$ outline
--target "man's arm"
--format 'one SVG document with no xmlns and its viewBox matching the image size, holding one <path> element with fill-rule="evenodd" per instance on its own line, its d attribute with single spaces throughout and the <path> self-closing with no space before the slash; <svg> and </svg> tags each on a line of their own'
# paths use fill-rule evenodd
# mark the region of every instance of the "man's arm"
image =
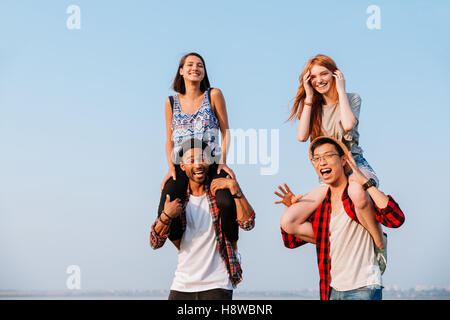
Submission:
<svg viewBox="0 0 450 320">
<path fill-rule="evenodd" d="M 366 190 L 369 194 L 374 203 L 374 206 L 376 211 L 375 216 L 376 220 L 385 226 L 391 228 L 397 228 L 401 226 L 405 221 L 405 217 L 402 211 L 399 206 L 390 195 L 386 196 L 384 193 L 374 186 L 371 186 Z M 352 175 L 354 180 L 363 185 L 369 180 L 361 171 L 357 166 L 353 158 L 349 152 L 348 157 L 348 162 L 353 171 Z"/>
<path fill-rule="evenodd" d="M 311 243 L 316 244 L 312 227 L 312 222 L 314 219 L 314 212 L 307 220 L 307 222 L 303 223 L 299 231 L 300 236 L 298 237 L 295 235 L 289 234 L 281 228 L 282 237 L 285 247 L 293 249 L 298 247 L 307 243 Z M 296 203 L 304 196 L 300 194 L 297 196 L 295 196 L 288 186 L 284 183 L 284 188 L 278 185 L 278 188 L 282 194 L 276 191 L 274 193 L 282 199 L 274 204 L 284 204 L 286 208 L 287 208 Z"/>
<path fill-rule="evenodd" d="M 169 234 L 170 230 L 170 224 L 172 220 L 180 215 L 182 208 L 180 200 L 176 199 L 170 202 L 170 197 L 168 194 L 165 202 L 164 209 L 159 217 L 157 217 L 151 228 L 150 239 L 150 244 L 153 249 L 157 249 L 163 246 Z M 174 245 L 179 249 L 179 240 L 173 241 Z"/>
<path fill-rule="evenodd" d="M 254 211 L 252 207 L 245 196 L 242 192 L 237 180 L 229 177 L 227 178 L 217 178 L 212 181 L 211 186 L 211 191 L 215 196 L 215 192 L 220 189 L 229 189 L 230 193 L 235 197 L 234 199 L 236 206 L 237 221 L 240 227 L 244 230 L 248 231 L 254 228 L 255 221 L 255 215 Z"/>
</svg>

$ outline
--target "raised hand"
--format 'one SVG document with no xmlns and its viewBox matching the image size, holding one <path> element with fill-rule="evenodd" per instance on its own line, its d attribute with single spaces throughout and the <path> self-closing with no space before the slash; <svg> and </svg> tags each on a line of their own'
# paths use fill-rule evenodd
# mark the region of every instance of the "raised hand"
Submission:
<svg viewBox="0 0 450 320">
<path fill-rule="evenodd" d="M 281 194 L 276 191 L 273 193 L 275 194 L 281 198 L 283 200 L 277 201 L 275 201 L 275 204 L 279 204 L 283 203 L 286 207 L 290 207 L 293 204 L 297 202 L 303 197 L 301 194 L 297 196 L 295 196 L 287 185 L 288 184 L 284 183 L 285 190 L 283 187 L 279 186 L 278 187 L 282 194 Z"/>
<path fill-rule="evenodd" d="M 307 100 L 311 101 L 314 94 L 314 91 L 310 82 L 310 77 L 311 75 L 309 70 L 308 70 L 303 77 L 302 82 L 303 80 L 303 86 L 305 90 L 306 96 L 305 100 Z"/>
<path fill-rule="evenodd" d="M 335 77 L 336 85 L 336 89 L 338 92 L 339 93 L 345 93 L 345 79 L 342 73 L 338 68 L 333 74 L 333 77 Z"/>
</svg>

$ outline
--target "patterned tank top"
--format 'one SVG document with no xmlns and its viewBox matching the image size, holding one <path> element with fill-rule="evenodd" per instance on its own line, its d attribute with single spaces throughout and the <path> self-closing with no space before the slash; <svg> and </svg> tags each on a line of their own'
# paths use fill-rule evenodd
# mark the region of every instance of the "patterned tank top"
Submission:
<svg viewBox="0 0 450 320">
<path fill-rule="evenodd" d="M 217 156 L 222 152 L 219 143 L 219 122 L 212 108 L 209 98 L 209 89 L 204 92 L 204 98 L 201 107 L 193 114 L 186 113 L 181 110 L 178 94 L 173 96 L 173 114 L 171 127 L 172 129 L 172 139 L 174 143 L 173 154 L 172 156 L 174 160 L 177 158 L 173 155 L 176 155 L 180 149 L 183 142 L 191 138 L 196 138 L 206 142 L 210 147 L 212 151 L 212 156 Z"/>
</svg>

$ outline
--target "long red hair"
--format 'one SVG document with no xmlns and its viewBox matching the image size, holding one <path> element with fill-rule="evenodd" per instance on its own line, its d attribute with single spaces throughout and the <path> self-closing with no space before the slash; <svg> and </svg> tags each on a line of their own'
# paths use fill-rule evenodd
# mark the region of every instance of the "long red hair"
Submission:
<svg viewBox="0 0 450 320">
<path fill-rule="evenodd" d="M 300 85 L 299 85 L 292 109 L 288 120 L 300 119 L 302 113 L 304 108 L 304 101 L 306 97 L 306 93 L 303 84 L 303 77 L 314 65 L 318 65 L 327 68 L 333 73 L 338 69 L 334 61 L 328 56 L 319 54 L 308 60 L 299 78 Z M 322 117 L 321 119 L 322 111 L 322 106 L 325 102 L 324 97 L 313 88 L 314 93 L 313 96 L 310 124 L 310 132 L 309 132 L 311 141 L 323 134 L 321 133 Z M 331 89 L 337 97 L 337 93 L 335 81 L 333 81 Z"/>
</svg>

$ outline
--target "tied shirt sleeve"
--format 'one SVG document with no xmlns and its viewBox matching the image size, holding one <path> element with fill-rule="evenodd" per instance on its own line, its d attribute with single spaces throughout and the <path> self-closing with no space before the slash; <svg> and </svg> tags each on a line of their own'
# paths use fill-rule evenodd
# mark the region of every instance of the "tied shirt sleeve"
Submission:
<svg viewBox="0 0 450 320">
<path fill-rule="evenodd" d="M 163 246 L 166 241 L 166 240 L 168 237 L 168 233 L 164 235 L 159 235 L 156 231 L 155 229 L 158 219 L 157 217 L 154 223 L 153 223 L 151 227 L 150 238 L 150 245 L 152 249 L 157 249 Z"/>
<path fill-rule="evenodd" d="M 240 228 L 246 231 L 249 231 L 253 229 L 255 225 L 255 214 L 253 211 L 251 216 L 248 220 L 244 221 L 241 221 L 237 220 L 238 224 Z"/>
<path fill-rule="evenodd" d="M 391 228 L 398 228 L 404 223 L 405 219 L 404 213 L 402 211 L 399 206 L 392 197 L 388 195 L 389 200 L 387 206 L 384 208 L 380 208 L 374 203 L 376 211 L 376 220 L 385 226 Z"/>
<path fill-rule="evenodd" d="M 286 248 L 293 249 L 301 246 L 305 244 L 310 243 L 308 242 L 303 240 L 293 235 L 289 234 L 280 227 L 283 243 Z M 307 220 L 307 221 L 312 223 L 314 219 L 315 214 L 312 214 Z"/>
</svg>

